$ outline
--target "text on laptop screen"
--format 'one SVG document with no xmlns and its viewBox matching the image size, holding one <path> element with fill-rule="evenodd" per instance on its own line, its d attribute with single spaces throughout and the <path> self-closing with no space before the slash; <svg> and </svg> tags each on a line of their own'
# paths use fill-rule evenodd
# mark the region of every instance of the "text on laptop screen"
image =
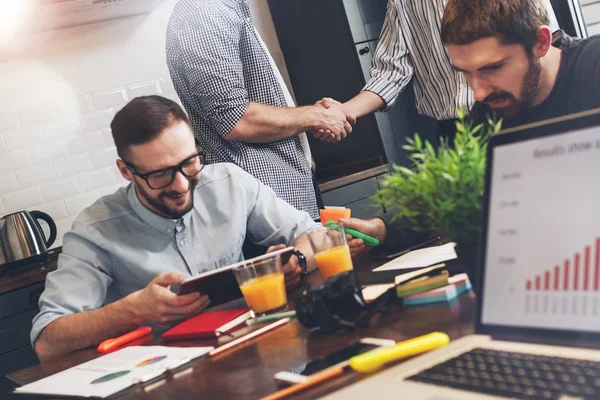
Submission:
<svg viewBox="0 0 600 400">
<path fill-rule="evenodd" d="M 600 331 L 600 126 L 567 133 L 498 146 L 493 151 L 491 185 L 481 320 L 483 324 L 565 330 Z"/>
</svg>

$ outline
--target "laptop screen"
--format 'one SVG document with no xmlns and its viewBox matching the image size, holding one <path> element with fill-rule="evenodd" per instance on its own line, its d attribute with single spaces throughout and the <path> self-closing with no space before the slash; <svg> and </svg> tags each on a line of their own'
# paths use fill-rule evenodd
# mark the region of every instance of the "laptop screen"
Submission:
<svg viewBox="0 0 600 400">
<path fill-rule="evenodd" d="M 568 331 L 600 332 L 600 126 L 591 124 L 583 127 L 572 124 L 563 124 L 558 131 L 552 126 L 510 133 L 506 139 L 500 138 L 490 147 L 491 159 L 488 164 L 486 237 L 480 318 L 483 325 Z"/>
</svg>

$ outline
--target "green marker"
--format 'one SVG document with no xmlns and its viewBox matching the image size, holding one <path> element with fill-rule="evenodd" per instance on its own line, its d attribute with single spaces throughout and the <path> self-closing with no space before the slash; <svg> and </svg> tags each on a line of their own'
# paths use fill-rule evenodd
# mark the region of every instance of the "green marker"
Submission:
<svg viewBox="0 0 600 400">
<path fill-rule="evenodd" d="M 354 238 L 358 238 L 362 239 L 367 246 L 374 246 L 379 245 L 379 240 L 363 233 L 353 229 L 344 227 L 346 233 L 351 235 Z M 335 223 L 334 221 L 328 221 L 325 226 L 331 227 L 336 224 Z"/>
</svg>

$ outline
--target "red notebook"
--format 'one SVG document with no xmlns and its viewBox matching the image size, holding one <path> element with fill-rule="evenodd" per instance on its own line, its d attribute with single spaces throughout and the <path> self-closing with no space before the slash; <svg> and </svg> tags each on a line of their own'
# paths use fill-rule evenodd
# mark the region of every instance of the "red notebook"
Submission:
<svg viewBox="0 0 600 400">
<path fill-rule="evenodd" d="M 184 340 L 206 338 L 213 338 L 221 335 L 218 332 L 227 333 L 242 324 L 248 319 L 253 316 L 249 308 L 237 308 L 235 309 L 203 312 L 175 326 L 162 334 L 162 340 L 167 341 Z"/>
</svg>

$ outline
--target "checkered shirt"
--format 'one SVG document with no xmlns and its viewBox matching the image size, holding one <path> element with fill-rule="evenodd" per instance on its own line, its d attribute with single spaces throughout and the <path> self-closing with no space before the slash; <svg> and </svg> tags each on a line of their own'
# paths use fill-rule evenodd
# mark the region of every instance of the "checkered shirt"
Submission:
<svg viewBox="0 0 600 400">
<path fill-rule="evenodd" d="M 250 101 L 281 107 L 287 106 L 285 96 L 269 62 L 268 57 L 260 43 L 252 21 L 249 6 L 245 0 L 180 0 L 173 12 L 167 30 L 166 50 L 168 67 L 177 93 L 190 118 L 196 137 L 207 153 L 207 163 L 228 162 L 236 164 L 273 189 L 277 195 L 298 209 L 308 212 L 313 219 L 318 217 L 317 201 L 312 180 L 312 173 L 297 136 L 268 143 L 250 143 L 238 141 L 228 141 L 223 139 L 241 119 Z"/>
</svg>

